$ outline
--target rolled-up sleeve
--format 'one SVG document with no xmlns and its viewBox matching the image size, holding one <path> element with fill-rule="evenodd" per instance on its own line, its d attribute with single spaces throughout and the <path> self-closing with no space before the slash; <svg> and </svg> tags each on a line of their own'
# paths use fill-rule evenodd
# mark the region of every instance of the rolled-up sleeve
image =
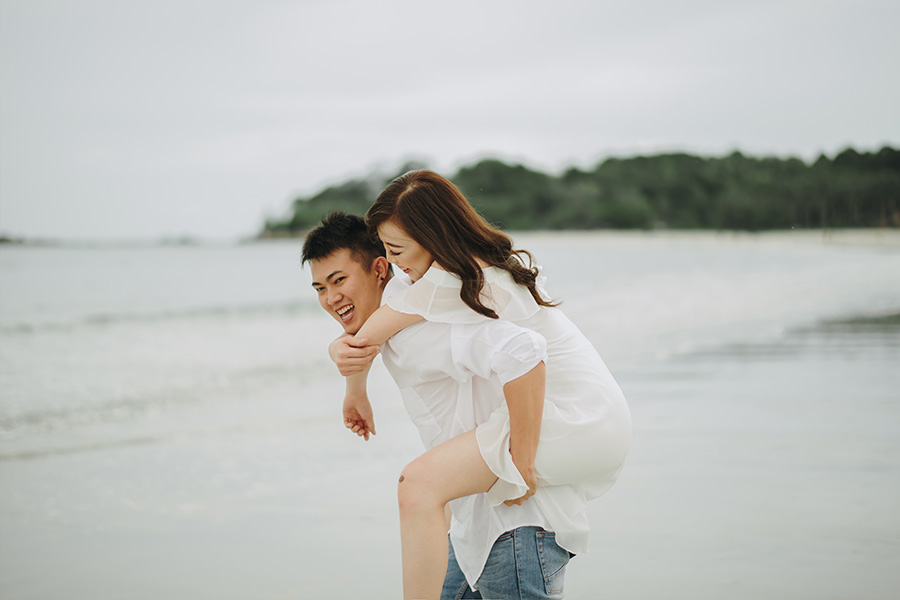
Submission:
<svg viewBox="0 0 900 600">
<path fill-rule="evenodd" d="M 540 334 L 505 321 L 492 320 L 474 324 L 454 324 L 451 339 L 451 349 L 454 365 L 464 377 L 478 376 L 487 378 L 495 374 L 503 385 L 527 373 L 541 362 L 547 360 L 546 341 Z"/>
</svg>

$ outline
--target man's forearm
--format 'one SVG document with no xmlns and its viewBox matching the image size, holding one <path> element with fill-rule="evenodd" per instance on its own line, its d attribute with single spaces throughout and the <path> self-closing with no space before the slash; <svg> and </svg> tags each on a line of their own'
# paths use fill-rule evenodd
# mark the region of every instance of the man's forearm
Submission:
<svg viewBox="0 0 900 600">
<path fill-rule="evenodd" d="M 529 372 L 505 384 L 503 388 L 510 416 L 510 450 L 517 467 L 521 469 L 533 468 L 540 434 L 546 383 L 545 364 L 541 362 Z"/>
<path fill-rule="evenodd" d="M 345 376 L 346 393 L 346 397 L 358 397 L 367 395 L 367 378 L 371 365 L 371 364 L 364 368 L 361 372 Z"/>
</svg>

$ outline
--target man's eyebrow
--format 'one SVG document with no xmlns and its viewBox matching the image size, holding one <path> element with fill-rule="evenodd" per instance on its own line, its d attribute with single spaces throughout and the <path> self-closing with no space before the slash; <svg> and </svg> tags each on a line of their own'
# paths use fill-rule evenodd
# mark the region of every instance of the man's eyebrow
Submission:
<svg viewBox="0 0 900 600">
<path fill-rule="evenodd" d="M 338 274 L 342 273 L 342 269 L 341 271 L 340 269 L 333 272 L 326 277 L 325 280 L 327 282 L 329 281 Z M 323 284 L 316 281 L 313 281 L 311 285 L 314 287 L 318 286 Z"/>
</svg>

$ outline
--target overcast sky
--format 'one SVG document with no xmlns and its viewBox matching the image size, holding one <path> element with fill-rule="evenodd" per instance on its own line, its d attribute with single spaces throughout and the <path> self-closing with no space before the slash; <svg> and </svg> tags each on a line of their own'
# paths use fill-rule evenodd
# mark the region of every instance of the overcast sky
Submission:
<svg viewBox="0 0 900 600">
<path fill-rule="evenodd" d="M 844 1 L 651 2 L 459 0 L 439 3 L 399 0 L 0 0 L 0 234 L 73 239 L 153 238 L 160 236 L 234 237 L 256 233 L 264 217 L 284 214 L 292 198 L 376 168 L 395 170 L 406 158 L 417 157 L 449 175 L 459 165 L 489 154 L 555 172 L 571 165 L 591 168 L 606 156 L 681 150 L 718 156 L 737 149 L 748 154 L 796 155 L 807 160 L 851 146 L 871 152 L 886 144 L 900 145 L 900 34 L 900 1 Z"/>
</svg>

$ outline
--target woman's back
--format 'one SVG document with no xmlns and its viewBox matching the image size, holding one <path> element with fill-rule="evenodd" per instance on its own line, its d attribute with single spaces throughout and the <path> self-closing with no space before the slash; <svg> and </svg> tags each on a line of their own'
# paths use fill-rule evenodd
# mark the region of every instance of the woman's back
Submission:
<svg viewBox="0 0 900 600">
<path fill-rule="evenodd" d="M 548 360 L 547 371 L 547 400 L 555 404 L 564 418 L 575 422 L 603 417 L 627 419 L 630 428 L 627 405 L 621 390 L 596 350 L 590 342 L 559 308 L 538 305 L 526 287 L 516 284 L 508 272 L 494 266 L 483 269 L 485 281 L 481 294 L 485 304 L 497 312 L 500 318 L 541 334 L 547 341 Z M 392 297 L 387 303 L 400 312 L 419 314 L 432 321 L 452 323 L 476 323 L 489 318 L 474 311 L 460 299 L 459 293 L 461 282 L 457 276 L 446 271 L 433 267 L 403 294 Z"/>
<path fill-rule="evenodd" d="M 620 388 L 595 348 L 577 327 L 558 307 L 537 306 L 527 289 L 514 283 L 507 272 L 489 267 L 485 271 L 486 285 L 490 286 L 493 296 L 506 296 L 496 292 L 499 288 L 517 298 L 503 306 L 494 307 L 501 319 L 507 319 L 520 326 L 535 331 L 543 336 L 547 342 L 548 361 L 547 370 L 547 399 L 557 405 L 562 415 L 568 419 L 580 420 L 586 417 L 599 417 L 611 411 L 615 413 L 628 411 L 624 396 Z M 528 305 L 530 300 L 530 307 L 525 315 L 519 306 Z"/>
</svg>

